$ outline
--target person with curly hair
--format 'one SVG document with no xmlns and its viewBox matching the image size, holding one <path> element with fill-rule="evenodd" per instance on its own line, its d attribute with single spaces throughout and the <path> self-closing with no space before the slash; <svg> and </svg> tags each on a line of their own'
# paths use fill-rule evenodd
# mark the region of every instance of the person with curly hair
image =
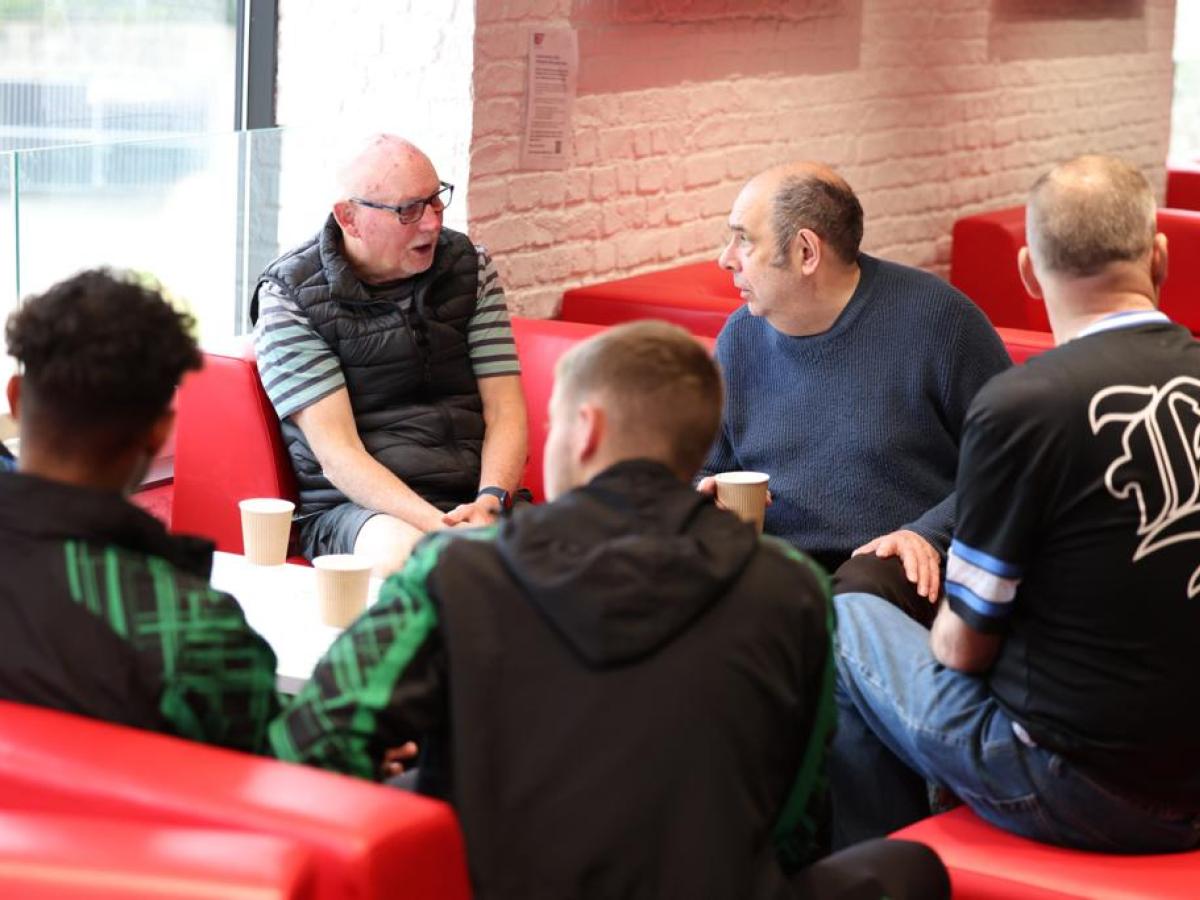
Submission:
<svg viewBox="0 0 1200 900">
<path fill-rule="evenodd" d="M 82 272 L 27 301 L 6 323 L 7 347 L 21 368 L 8 383 L 7 396 L 21 435 L 18 469 L 0 481 L 0 697 L 248 751 L 264 750 L 267 724 L 277 711 L 274 652 L 247 624 L 236 600 L 209 587 L 212 547 L 206 540 L 170 536 L 159 522 L 126 500 L 173 427 L 172 397 L 183 374 L 202 365 L 189 316 L 174 309 L 155 291 L 102 270 Z"/>
</svg>

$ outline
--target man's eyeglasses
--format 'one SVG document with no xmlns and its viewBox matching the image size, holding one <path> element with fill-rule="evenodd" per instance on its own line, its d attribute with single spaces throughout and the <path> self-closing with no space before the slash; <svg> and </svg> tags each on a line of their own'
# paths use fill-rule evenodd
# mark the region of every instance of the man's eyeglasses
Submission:
<svg viewBox="0 0 1200 900">
<path fill-rule="evenodd" d="M 419 199 L 400 205 L 391 205 L 368 200 L 361 198 L 350 198 L 350 202 L 369 208 L 384 210 L 395 213 L 402 224 L 412 224 L 420 220 L 424 213 L 426 206 L 430 206 L 435 212 L 440 213 L 450 204 L 453 195 L 454 185 L 444 182 L 439 182 L 439 190 L 425 198 Z"/>
</svg>

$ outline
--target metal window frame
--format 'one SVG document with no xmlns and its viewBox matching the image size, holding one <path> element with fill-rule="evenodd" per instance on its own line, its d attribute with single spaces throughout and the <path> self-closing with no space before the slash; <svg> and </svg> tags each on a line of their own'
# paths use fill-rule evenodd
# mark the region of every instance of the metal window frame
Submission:
<svg viewBox="0 0 1200 900">
<path fill-rule="evenodd" d="M 277 65 L 278 0 L 237 0 L 238 35 L 236 54 L 236 69 L 235 130 L 242 130 L 274 127 Z"/>
<path fill-rule="evenodd" d="M 257 210 L 256 226 L 278 233 L 278 216 L 280 147 L 278 139 L 255 142 L 254 129 L 276 128 L 276 105 L 278 18 L 278 0 L 237 0 L 238 33 L 236 67 L 235 131 L 239 134 L 238 152 L 237 225 L 235 231 L 235 270 L 233 332 L 237 336 L 247 332 L 250 294 L 257 282 L 258 272 L 250 271 L 250 234 L 251 210 Z M 256 177 L 254 169 L 257 165 L 260 174 Z"/>
</svg>

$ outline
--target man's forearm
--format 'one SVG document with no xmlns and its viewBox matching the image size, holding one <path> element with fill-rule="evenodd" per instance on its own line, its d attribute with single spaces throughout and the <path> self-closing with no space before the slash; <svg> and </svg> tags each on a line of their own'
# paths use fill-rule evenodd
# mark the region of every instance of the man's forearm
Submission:
<svg viewBox="0 0 1200 900">
<path fill-rule="evenodd" d="M 481 454 L 480 487 L 497 486 L 511 492 L 518 488 L 525 467 L 527 452 L 527 426 L 524 399 L 519 389 L 519 382 L 514 382 L 518 387 L 509 390 L 502 400 L 485 401 L 485 433 Z"/>
<path fill-rule="evenodd" d="M 936 660 L 948 668 L 968 674 L 981 674 L 989 669 L 995 660 L 1003 639 L 1000 635 L 985 634 L 972 628 L 953 612 L 948 602 L 943 601 L 931 629 L 930 642 L 931 650 Z"/>
<path fill-rule="evenodd" d="M 393 473 L 363 450 L 351 447 L 345 447 L 333 453 L 331 458 L 322 461 L 325 475 L 336 488 L 360 506 L 390 515 L 424 531 L 430 531 L 440 527 L 443 513 L 415 492 Z"/>
</svg>

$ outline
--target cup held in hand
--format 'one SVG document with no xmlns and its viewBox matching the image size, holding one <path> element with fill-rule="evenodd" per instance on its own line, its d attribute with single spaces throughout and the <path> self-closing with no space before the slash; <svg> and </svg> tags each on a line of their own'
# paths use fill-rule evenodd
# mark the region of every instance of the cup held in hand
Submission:
<svg viewBox="0 0 1200 900">
<path fill-rule="evenodd" d="M 240 501 L 244 554 L 251 563 L 267 566 L 282 565 L 286 560 L 294 505 L 291 501 L 275 498 L 252 498 Z"/>
<path fill-rule="evenodd" d="M 366 609 L 372 564 L 365 556 L 350 554 L 331 554 L 317 557 L 312 560 L 317 579 L 317 591 L 322 620 L 325 624 L 344 629 Z"/>
<path fill-rule="evenodd" d="M 761 534 L 763 527 L 769 477 L 766 473 L 745 471 L 724 472 L 715 476 L 717 498 L 720 504 L 745 521 L 753 524 Z"/>
</svg>

